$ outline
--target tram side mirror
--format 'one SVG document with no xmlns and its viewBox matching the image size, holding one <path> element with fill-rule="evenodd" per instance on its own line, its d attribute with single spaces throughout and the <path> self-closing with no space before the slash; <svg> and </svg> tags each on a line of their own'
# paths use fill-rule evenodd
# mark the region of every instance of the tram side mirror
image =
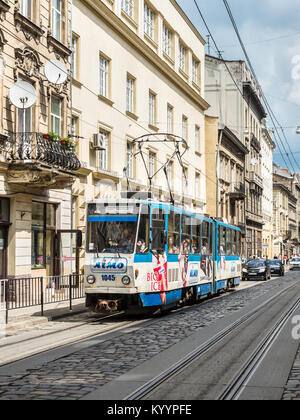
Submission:
<svg viewBox="0 0 300 420">
<path fill-rule="evenodd" d="M 81 248 L 82 246 L 82 231 L 77 231 L 76 242 L 76 246 L 77 248 Z"/>
</svg>

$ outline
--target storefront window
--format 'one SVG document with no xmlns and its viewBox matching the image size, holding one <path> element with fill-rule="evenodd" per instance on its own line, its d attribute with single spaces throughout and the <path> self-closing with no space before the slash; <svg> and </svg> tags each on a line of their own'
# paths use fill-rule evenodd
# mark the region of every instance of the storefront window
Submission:
<svg viewBox="0 0 300 420">
<path fill-rule="evenodd" d="M 46 268 L 46 257 L 47 231 L 50 229 L 55 229 L 56 209 L 56 205 L 52 204 L 45 203 L 33 202 L 32 207 L 32 268 L 37 269 Z"/>
<path fill-rule="evenodd" d="M 33 202 L 32 205 L 32 226 L 37 227 L 35 226 L 44 227 L 44 203 Z"/>
</svg>

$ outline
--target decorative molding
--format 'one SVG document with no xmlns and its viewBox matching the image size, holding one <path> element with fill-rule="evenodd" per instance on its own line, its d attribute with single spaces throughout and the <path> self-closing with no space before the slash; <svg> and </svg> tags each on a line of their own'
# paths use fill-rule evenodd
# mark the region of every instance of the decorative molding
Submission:
<svg viewBox="0 0 300 420">
<path fill-rule="evenodd" d="M 16 60 L 15 61 L 15 78 L 17 78 L 17 74 L 16 72 L 17 68 L 22 70 L 26 76 L 31 77 L 33 76 L 39 79 L 41 74 L 40 70 L 42 65 L 39 55 L 37 52 L 26 46 L 23 48 L 16 48 L 15 51 Z"/>
<path fill-rule="evenodd" d="M 48 49 L 51 54 L 53 52 L 58 60 L 62 58 L 66 63 L 68 58 L 72 53 L 71 49 L 70 49 L 52 36 L 50 31 L 48 31 L 47 39 L 48 43 Z"/>
<path fill-rule="evenodd" d="M 0 27 L 0 55 L 3 52 L 4 46 L 7 42 L 7 40 L 5 39 L 3 31 L 2 31 Z"/>
<path fill-rule="evenodd" d="M 2 0 L 0 0 L 0 21 L 4 22 L 3 21 L 5 20 L 7 11 L 11 8 L 10 7 L 8 3 Z"/>
<path fill-rule="evenodd" d="M 62 84 L 60 84 L 60 85 L 49 82 L 48 81 L 47 91 L 47 95 L 49 99 L 54 91 L 57 95 L 64 96 L 68 96 L 69 98 L 69 90 L 70 82 L 70 78 L 68 77 L 66 81 Z"/>
<path fill-rule="evenodd" d="M 38 44 L 40 40 L 40 38 L 44 33 L 45 31 L 43 30 L 38 26 L 19 12 L 19 11 L 15 10 L 14 19 L 15 17 L 15 27 L 17 32 L 22 31 L 27 41 L 34 39 Z"/>
</svg>

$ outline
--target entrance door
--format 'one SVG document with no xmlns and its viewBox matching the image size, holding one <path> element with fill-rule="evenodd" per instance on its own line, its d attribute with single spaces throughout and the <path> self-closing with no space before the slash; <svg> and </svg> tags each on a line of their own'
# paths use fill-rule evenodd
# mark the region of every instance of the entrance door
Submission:
<svg viewBox="0 0 300 420">
<path fill-rule="evenodd" d="M 0 279 L 5 279 L 7 276 L 7 235 L 8 231 L 7 227 L 0 227 Z"/>
<path fill-rule="evenodd" d="M 56 262 L 55 267 L 55 274 L 60 276 L 79 273 L 79 250 L 81 246 L 81 231 L 73 230 L 58 230 L 55 239 L 55 257 Z"/>
</svg>

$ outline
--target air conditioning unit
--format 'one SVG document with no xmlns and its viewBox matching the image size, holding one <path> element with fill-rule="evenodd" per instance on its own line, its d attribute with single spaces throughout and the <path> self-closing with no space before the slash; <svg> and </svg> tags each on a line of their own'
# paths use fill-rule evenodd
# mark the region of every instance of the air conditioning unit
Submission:
<svg viewBox="0 0 300 420">
<path fill-rule="evenodd" d="M 100 133 L 97 133 L 93 135 L 93 139 L 92 148 L 96 150 L 105 150 L 105 137 L 104 135 Z"/>
</svg>

